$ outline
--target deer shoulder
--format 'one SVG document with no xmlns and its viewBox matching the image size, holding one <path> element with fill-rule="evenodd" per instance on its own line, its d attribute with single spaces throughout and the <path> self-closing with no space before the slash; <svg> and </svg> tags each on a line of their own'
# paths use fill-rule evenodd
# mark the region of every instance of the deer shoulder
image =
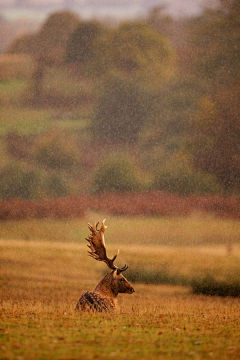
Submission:
<svg viewBox="0 0 240 360">
<path fill-rule="evenodd" d="M 100 229 L 98 231 L 98 224 L 93 225 L 87 224 L 91 232 L 87 240 L 89 243 L 88 247 L 90 248 L 89 255 L 97 260 L 105 262 L 111 271 L 104 276 L 93 290 L 84 292 L 81 296 L 76 305 L 75 310 L 105 312 L 119 312 L 119 306 L 117 300 L 118 293 L 126 293 L 131 294 L 135 292 L 132 286 L 122 274 L 123 271 L 127 270 L 128 266 L 126 264 L 123 268 L 119 268 L 114 264 L 117 254 L 111 259 L 108 258 L 106 254 L 106 249 L 104 235 L 106 227 L 104 223 L 104 220 Z"/>
</svg>

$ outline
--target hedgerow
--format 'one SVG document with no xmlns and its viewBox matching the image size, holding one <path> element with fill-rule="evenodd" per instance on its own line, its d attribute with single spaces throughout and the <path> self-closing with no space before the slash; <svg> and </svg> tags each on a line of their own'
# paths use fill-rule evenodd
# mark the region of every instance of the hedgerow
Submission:
<svg viewBox="0 0 240 360">
<path fill-rule="evenodd" d="M 240 197 L 236 196 L 227 197 L 218 195 L 210 196 L 201 196 L 181 197 L 159 192 L 148 192 L 140 193 L 131 192 L 127 193 L 102 193 L 97 196 L 60 197 L 33 201 L 18 199 L 6 199 L 0 200 L 0 220 L 53 217 L 54 218 L 71 218 L 82 217 L 87 210 L 98 211 L 113 215 L 138 216 L 186 216 L 195 213 L 203 214 L 208 213 L 212 214 L 218 217 L 240 219 Z"/>
</svg>

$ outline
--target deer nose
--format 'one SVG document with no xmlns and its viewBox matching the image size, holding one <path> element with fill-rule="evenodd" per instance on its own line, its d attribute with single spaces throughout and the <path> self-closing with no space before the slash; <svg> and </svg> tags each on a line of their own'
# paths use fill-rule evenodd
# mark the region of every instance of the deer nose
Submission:
<svg viewBox="0 0 240 360">
<path fill-rule="evenodd" d="M 135 291 L 132 287 L 132 293 L 136 292 Z"/>
</svg>

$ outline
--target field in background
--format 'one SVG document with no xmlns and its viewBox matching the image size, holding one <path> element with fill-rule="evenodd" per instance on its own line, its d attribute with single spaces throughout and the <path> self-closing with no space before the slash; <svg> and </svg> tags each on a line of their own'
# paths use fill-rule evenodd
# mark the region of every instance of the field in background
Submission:
<svg viewBox="0 0 240 360">
<path fill-rule="evenodd" d="M 92 289 L 107 271 L 106 265 L 95 261 L 87 255 L 87 248 L 85 238 L 89 232 L 85 223 L 103 219 L 103 214 L 89 213 L 85 219 L 60 221 L 52 220 L 37 220 L 2 222 L 0 229 L 0 299 L 0 359 L 21 359 L 111 359 L 116 357 L 121 360 L 126 359 L 208 359 L 239 359 L 240 353 L 239 333 L 240 329 L 239 312 L 240 298 L 232 298 L 210 297 L 191 294 L 191 288 L 179 286 L 134 284 L 136 294 L 130 295 L 119 294 L 119 300 L 122 306 L 122 314 L 117 316 L 85 314 L 75 314 L 74 307 L 77 300 L 83 291 Z M 127 218 L 110 216 L 107 220 L 106 240 L 109 257 L 113 255 L 119 247 L 120 253 L 116 262 L 121 267 L 125 262 L 129 264 L 129 268 L 125 274 L 128 279 L 131 273 L 140 268 L 145 269 L 146 273 L 167 270 L 172 274 L 180 273 L 186 276 L 202 276 L 209 271 L 220 279 L 228 279 L 233 275 L 239 278 L 240 268 L 239 222 L 230 220 L 220 220 L 208 217 L 174 218 Z M 228 235 L 232 242 L 231 254 L 227 247 Z M 167 246 L 163 239 L 170 241 L 171 246 Z"/>
<path fill-rule="evenodd" d="M 67 111 L 50 109 L 19 108 L 8 107 L 1 107 L 0 122 L 0 135 L 5 135 L 9 132 L 13 131 L 22 134 L 37 134 L 48 130 L 57 128 L 65 130 L 67 129 L 71 129 L 75 131 L 83 129 L 89 125 L 89 111 L 82 110 L 72 111 L 71 112 Z M 11 87 L 9 87 L 9 96 L 11 96 Z M 0 97 L 1 95 L 1 82 L 0 84 Z M 6 92 L 6 97 L 8 96 L 8 92 Z M 16 87 L 18 86 L 16 83 Z"/>
<path fill-rule="evenodd" d="M 204 245 L 224 245 L 227 253 L 227 249 L 229 245 L 240 244 L 240 223 L 238 220 L 217 218 L 211 215 L 192 214 L 191 216 L 165 217 L 146 217 L 137 216 L 133 217 L 123 216 L 116 216 L 99 212 L 88 212 L 84 218 L 74 219 L 44 219 L 40 220 L 34 219 L 23 220 L 3 221 L 0 222 L 0 238 L 5 239 L 19 239 L 45 241 L 66 242 L 72 242 L 80 244 L 84 244 L 89 232 L 87 225 L 88 222 L 101 221 L 107 217 L 106 223 L 107 227 L 106 233 L 107 245 L 116 249 L 120 247 L 122 252 L 124 244 L 137 246 L 140 245 L 150 246 L 155 245 L 187 246 Z"/>
</svg>

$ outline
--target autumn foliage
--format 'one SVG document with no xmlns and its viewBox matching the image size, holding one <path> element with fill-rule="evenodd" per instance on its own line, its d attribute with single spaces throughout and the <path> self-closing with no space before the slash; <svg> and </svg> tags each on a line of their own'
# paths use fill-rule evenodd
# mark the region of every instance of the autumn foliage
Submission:
<svg viewBox="0 0 240 360">
<path fill-rule="evenodd" d="M 152 192 L 132 193 L 104 193 L 98 196 L 88 196 L 68 197 L 48 199 L 37 201 L 30 201 L 18 199 L 0 200 L 0 220 L 13 220 L 31 218 L 35 218 L 39 219 L 46 218 L 75 218 L 84 216 L 87 210 L 98 211 L 113 215 L 138 216 L 185 216 L 195 212 L 200 214 L 209 213 L 219 217 L 240 219 L 240 198 L 236 196 L 227 197 L 218 195 L 214 196 L 199 196 L 181 197 L 159 192 Z"/>
</svg>

